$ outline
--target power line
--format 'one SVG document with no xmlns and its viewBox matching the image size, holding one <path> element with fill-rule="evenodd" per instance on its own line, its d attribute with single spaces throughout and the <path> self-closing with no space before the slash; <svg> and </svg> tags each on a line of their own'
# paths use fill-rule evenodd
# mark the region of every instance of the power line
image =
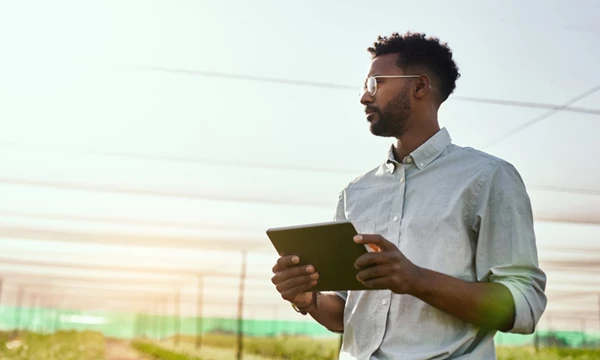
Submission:
<svg viewBox="0 0 600 360">
<path fill-rule="evenodd" d="M 78 264 L 70 262 L 64 262 L 33 260 L 10 258 L 0 258 L 0 265 L 5 265 L 30 266 L 52 268 L 89 270 L 126 273 L 130 272 L 135 273 L 163 274 L 176 275 L 183 277 L 197 277 L 199 274 L 207 277 L 239 278 L 241 274 L 218 272 L 212 272 L 201 269 L 184 269 L 152 267 L 128 266 L 113 264 L 92 264 L 88 263 L 82 264 Z M 245 276 L 260 279 L 266 278 L 270 274 L 262 275 L 249 274 Z"/>
<path fill-rule="evenodd" d="M 204 224 L 184 222 L 174 222 L 157 220 L 141 219 L 129 219 L 109 217 L 84 216 L 78 215 L 59 215 L 40 213 L 21 212 L 0 210 L 0 217 L 24 218 L 50 220 L 69 221 L 75 221 L 90 222 L 107 224 L 115 224 L 131 226 L 162 227 L 184 229 L 207 230 L 225 230 L 262 231 L 262 228 L 238 225 L 236 224 L 226 225 Z"/>
<path fill-rule="evenodd" d="M 41 293 L 41 291 L 64 293 L 68 292 L 75 293 L 82 293 L 88 296 L 95 293 L 112 293 L 116 297 L 128 297 L 132 293 L 146 294 L 145 296 L 169 293 L 175 288 L 179 288 L 175 284 L 171 287 L 149 289 L 149 288 L 118 287 L 102 286 L 103 287 L 68 284 L 56 285 L 32 281 L 28 282 L 11 283 L 7 284 L 7 288 L 17 288 L 21 286 L 25 287 L 30 292 Z M 268 295 L 271 299 L 278 294 L 274 285 L 269 281 L 265 281 L 265 285 L 269 286 L 268 291 L 265 289 L 259 289 L 252 287 L 246 290 L 246 296 L 253 299 L 260 298 L 265 299 L 264 295 Z M 216 292 L 212 289 L 205 289 L 204 294 L 209 298 L 215 298 L 226 299 L 234 289 L 233 287 L 224 289 L 220 287 L 218 290 L 226 290 Z M 195 288 L 193 290 L 185 291 L 180 290 L 182 295 L 187 296 L 198 294 Z"/>
<path fill-rule="evenodd" d="M 268 240 L 260 238 L 242 237 L 244 238 L 210 235 L 192 237 L 149 235 L 127 235 L 115 233 L 95 233 L 76 231 L 64 231 L 52 229 L 42 230 L 34 229 L 23 227 L 10 227 L 2 226 L 0 229 L 0 238 L 8 238 L 79 243 L 92 243 L 101 244 L 139 246 L 165 248 L 183 248 L 205 250 L 232 251 L 239 251 L 246 250 L 260 253 L 262 249 L 266 249 L 270 244 Z"/>
<path fill-rule="evenodd" d="M 319 167 L 288 164 L 269 164 L 258 162 L 243 162 L 220 159 L 201 158 L 180 156 L 158 155 L 152 155 L 136 153 L 122 152 L 100 151 L 81 149 L 51 147 L 5 142 L 0 142 L 0 146 L 33 149 L 37 151 L 50 151 L 68 153 L 75 153 L 106 157 L 114 157 L 172 163 L 186 163 L 200 165 L 229 166 L 264 169 L 266 170 L 312 172 L 340 174 L 357 175 L 364 171 L 356 169 L 339 169 L 328 167 Z"/>
<path fill-rule="evenodd" d="M 332 83 L 296 80 L 290 79 L 256 76 L 236 74 L 207 71 L 172 68 L 155 66 L 149 66 L 140 65 L 131 67 L 141 69 L 162 72 L 208 77 L 225 78 L 239 80 L 285 84 L 289 85 L 315 87 L 322 88 L 328 88 L 360 91 L 361 86 L 351 86 Z"/>
<path fill-rule="evenodd" d="M 76 190 L 109 193 L 114 193 L 130 195 L 145 196 L 164 197 L 216 201 L 250 203 L 260 203 L 285 206 L 294 205 L 319 208 L 334 206 L 325 202 L 306 201 L 301 199 L 287 200 L 279 198 L 269 198 L 260 196 L 244 195 L 237 194 L 229 195 L 222 194 L 216 195 L 209 192 L 188 192 L 160 189 L 153 189 L 153 190 L 104 185 L 72 184 L 63 182 L 39 180 L 20 179 L 4 177 L 0 177 L 0 183 L 4 183 L 13 185 L 42 187 L 58 189 Z"/>
<path fill-rule="evenodd" d="M 329 202 L 315 202 L 296 200 L 287 200 L 250 196 L 243 197 L 239 195 L 231 196 L 204 193 L 184 192 L 161 190 L 148 190 L 97 185 L 67 184 L 67 183 L 8 178 L 0 178 L 0 183 L 6 183 L 18 185 L 46 187 L 89 191 L 122 193 L 133 195 L 173 197 L 206 200 L 276 204 L 281 205 L 296 205 L 320 208 L 331 207 Z M 357 169 L 347 169 L 323 168 L 297 165 L 256 163 L 246 162 L 225 161 L 210 159 L 181 157 L 128 153 L 95 151 L 76 149 L 64 149 L 38 147 L 12 143 L 0 143 L 0 146 L 23 147 L 33 147 L 37 150 L 84 153 L 97 156 L 116 157 L 165 162 L 176 162 L 225 166 L 240 166 L 273 170 L 287 170 L 319 173 L 342 174 L 353 176 L 365 172 Z M 600 190 L 588 189 L 557 187 L 533 185 L 527 185 L 529 188 L 546 191 L 595 195 L 600 195 Z"/>
<path fill-rule="evenodd" d="M 563 111 L 568 108 L 572 104 L 589 96 L 600 90 L 600 85 L 598 85 L 584 92 L 569 100 L 562 105 L 551 110 L 541 115 L 536 117 L 529 121 L 502 135 L 484 146 L 484 148 L 494 145 L 503 140 L 533 125 L 552 116 L 557 113 Z"/>
<path fill-rule="evenodd" d="M 525 102 L 509 100 L 494 99 L 488 98 L 481 98 L 462 96 L 457 96 L 453 95 L 450 99 L 469 102 L 490 104 L 499 105 L 537 109 L 541 109 L 556 110 L 561 109 L 561 106 L 559 105 L 531 102 Z M 586 114 L 591 115 L 600 115 L 600 109 L 592 109 L 577 107 L 567 107 L 569 108 L 562 109 L 562 111 L 569 112 Z"/>
<path fill-rule="evenodd" d="M 569 188 L 549 186 L 532 185 L 528 185 L 528 187 L 538 190 L 548 191 L 553 192 L 561 192 L 573 194 L 595 195 L 596 196 L 600 195 L 600 190 L 589 189 L 577 188 Z"/>
<path fill-rule="evenodd" d="M 107 277 L 102 278 L 91 276 L 70 276 L 55 274 L 48 274 L 47 272 L 40 274 L 35 274 L 25 273 L 21 271 L 12 271 L 0 270 L 0 275 L 6 282 L 20 283 L 26 280 L 34 280 L 47 282 L 81 282 L 97 284 L 108 284 L 131 285 L 156 287 L 165 286 L 170 289 L 175 286 L 178 287 L 183 287 L 186 285 L 185 278 L 172 277 L 170 278 L 164 278 L 161 282 L 155 279 L 125 278 L 122 274 L 118 277 L 111 278 Z M 188 278 L 187 285 L 196 285 L 190 281 L 194 278 Z"/>
<path fill-rule="evenodd" d="M 130 278 L 123 278 L 127 274 L 122 274 L 117 278 L 100 278 L 93 276 L 78 276 L 76 277 L 57 274 L 41 273 L 25 273 L 22 271 L 12 271 L 0 270 L 0 275 L 7 284 L 24 284 L 27 282 L 43 282 L 47 286 L 61 287 L 62 286 L 76 286 L 85 287 L 96 288 L 97 286 L 108 285 L 135 289 L 139 287 L 146 289 L 151 288 L 155 290 L 163 289 L 171 289 L 175 287 L 182 289 L 188 287 L 196 288 L 197 284 L 197 279 L 191 278 L 166 278 L 162 281 L 158 281 L 154 278 L 150 279 Z M 254 289 L 257 288 L 265 287 L 271 290 L 274 285 L 270 282 L 265 282 L 263 278 L 251 278 L 249 287 Z M 230 277 L 226 278 L 220 277 L 216 279 L 219 284 L 219 289 L 227 288 L 232 284 L 227 281 L 233 281 L 233 286 L 238 287 L 238 277 Z"/>
<path fill-rule="evenodd" d="M 323 82 L 309 81 L 270 77 L 226 73 L 220 72 L 196 70 L 156 66 L 134 65 L 129 67 L 133 68 L 153 71 L 187 75 L 230 79 L 259 82 L 274 83 L 298 86 L 304 86 L 320 88 L 324 88 L 361 91 L 360 86 L 352 86 L 340 84 Z M 564 111 L 594 115 L 600 115 L 600 109 L 592 109 L 550 104 L 531 102 L 526 102 L 502 99 L 483 98 L 467 96 L 458 96 L 454 95 L 449 99 L 468 102 L 483 103 L 497 105 L 539 109 L 560 109 Z"/>
</svg>

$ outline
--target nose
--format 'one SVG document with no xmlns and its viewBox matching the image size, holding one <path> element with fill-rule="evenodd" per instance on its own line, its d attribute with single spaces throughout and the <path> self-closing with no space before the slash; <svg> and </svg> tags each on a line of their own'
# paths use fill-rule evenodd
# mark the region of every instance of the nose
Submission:
<svg viewBox="0 0 600 360">
<path fill-rule="evenodd" d="M 360 98 L 360 103 L 363 105 L 371 104 L 374 100 L 374 97 L 370 95 L 368 91 L 364 91 Z"/>
</svg>

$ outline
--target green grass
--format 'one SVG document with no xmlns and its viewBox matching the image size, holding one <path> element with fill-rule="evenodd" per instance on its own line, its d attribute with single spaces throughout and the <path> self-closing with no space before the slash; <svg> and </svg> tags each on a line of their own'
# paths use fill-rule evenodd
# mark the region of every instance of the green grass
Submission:
<svg viewBox="0 0 600 360">
<path fill-rule="evenodd" d="M 139 341 L 135 341 L 131 343 L 133 347 L 140 352 L 150 356 L 157 360 L 201 360 L 201 357 L 192 356 L 175 351 L 163 348 L 163 347 L 151 343 Z"/>
<path fill-rule="evenodd" d="M 40 334 L 23 332 L 15 336 L 5 332 L 0 332 L 0 360 L 103 360 L 105 356 L 105 339 L 101 334 L 93 332 L 64 331 L 54 334 Z M 339 338 L 328 338 L 324 339 L 295 336 L 283 336 L 274 338 L 260 337 L 244 337 L 244 360 L 297 360 L 301 359 L 322 360 L 335 360 L 339 343 Z M 172 339 L 161 343 L 154 343 L 147 341 L 133 341 L 132 346 L 139 352 L 155 360 L 236 360 L 237 337 L 229 334 L 209 334 L 202 337 L 202 347 L 200 351 L 195 350 L 195 338 L 190 336 L 182 336 L 179 347 L 173 347 Z M 538 353 L 532 347 L 524 346 L 517 347 L 501 346 L 497 348 L 498 360 L 595 360 L 600 359 L 600 349 L 541 348 Z"/>
<path fill-rule="evenodd" d="M 600 350 L 588 349 L 573 349 L 551 348 L 541 348 L 537 353 L 533 347 L 498 347 L 497 350 L 498 360 L 556 360 L 560 359 L 573 360 L 596 360 L 600 359 Z"/>
<path fill-rule="evenodd" d="M 104 338 L 101 334 L 93 332 L 60 332 L 53 334 L 40 334 L 24 332 L 14 337 L 7 333 L 0 334 L 0 360 L 104 360 L 105 354 L 104 352 L 105 348 Z"/>
<path fill-rule="evenodd" d="M 327 360 L 336 359 L 339 340 L 336 338 L 330 338 L 322 339 L 298 336 L 288 337 L 251 337 L 245 336 L 243 343 L 243 349 L 245 354 L 257 355 L 259 359 L 276 359 L 299 360 L 311 359 L 312 360 Z M 234 335 L 216 334 L 208 334 L 202 337 L 202 346 L 210 348 L 231 349 L 237 349 L 237 339 Z M 181 336 L 181 342 L 187 353 L 198 354 L 194 351 L 195 337 Z"/>
<path fill-rule="evenodd" d="M 295 360 L 300 359 L 335 360 L 340 339 L 335 338 L 322 339 L 297 336 L 289 337 L 266 338 L 244 337 L 244 358 L 250 360 Z M 521 346 L 517 347 L 497 346 L 498 360 L 556 360 L 560 359 L 573 360 L 600 360 L 600 350 L 586 349 L 541 348 L 537 353 L 533 347 Z M 200 355 L 206 360 L 231 360 L 235 359 L 237 340 L 234 335 L 220 334 L 208 334 L 202 337 L 202 347 L 199 352 L 194 349 L 195 337 L 181 336 L 181 345 L 177 348 L 183 353 L 193 355 Z M 167 347 L 174 348 L 171 340 L 162 344 Z"/>
</svg>

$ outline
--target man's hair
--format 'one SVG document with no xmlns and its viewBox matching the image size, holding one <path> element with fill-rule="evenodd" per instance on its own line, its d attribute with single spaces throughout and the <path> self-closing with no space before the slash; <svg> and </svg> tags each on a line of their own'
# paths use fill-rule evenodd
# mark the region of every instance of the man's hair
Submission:
<svg viewBox="0 0 600 360">
<path fill-rule="evenodd" d="M 428 37 L 423 33 L 414 33 L 408 32 L 402 36 L 398 33 L 394 33 L 390 36 L 378 36 L 377 41 L 373 45 L 367 49 L 371 54 L 373 59 L 378 56 L 387 54 L 398 53 L 397 66 L 404 70 L 421 71 L 424 69 L 431 71 L 439 83 L 437 87 L 439 91 L 440 102 L 444 102 L 454 90 L 456 86 L 456 81 L 460 76 L 459 70 L 456 64 L 452 58 L 452 52 L 446 43 L 440 43 L 439 39 L 434 37 Z"/>
</svg>

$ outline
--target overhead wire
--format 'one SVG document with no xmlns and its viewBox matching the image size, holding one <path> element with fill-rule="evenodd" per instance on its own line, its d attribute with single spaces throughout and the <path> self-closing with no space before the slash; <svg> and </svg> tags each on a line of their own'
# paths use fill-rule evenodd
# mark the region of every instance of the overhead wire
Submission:
<svg viewBox="0 0 600 360">
<path fill-rule="evenodd" d="M 167 67 L 161 66 L 133 65 L 126 66 L 135 69 L 140 69 L 152 71 L 187 75 L 231 79 L 259 82 L 284 84 L 288 85 L 347 90 L 355 90 L 360 91 L 360 86 L 354 86 L 325 82 L 299 80 L 273 77 L 263 76 L 257 76 L 220 72 Z M 560 109 L 564 111 L 593 115 L 600 115 L 600 109 L 593 109 L 551 104 L 543 103 L 518 101 L 514 100 L 486 98 L 469 96 L 461 96 L 453 95 L 449 100 L 455 100 L 469 102 L 518 107 L 538 109 Z"/>
<path fill-rule="evenodd" d="M 522 131 L 527 128 L 544 120 L 564 110 L 569 108 L 569 106 L 599 91 L 600 89 L 600 84 L 590 89 L 579 94 L 573 98 L 569 100 L 562 105 L 558 107 L 548 111 L 534 118 L 503 134 L 485 145 L 483 148 L 486 148 L 494 145 Z"/>
<path fill-rule="evenodd" d="M 284 171 L 294 171 L 327 174 L 346 175 L 355 177 L 364 172 L 357 169 L 326 167 L 320 167 L 284 164 L 268 164 L 256 162 L 245 162 L 229 160 L 222 161 L 214 159 L 144 154 L 76 149 L 48 147 L 5 142 L 0 142 L 0 146 L 24 148 L 30 148 L 39 151 L 51 151 L 80 154 L 86 154 L 98 156 L 175 163 L 188 163 L 202 165 L 246 167 L 257 169 Z M 250 202 L 297 205 L 313 207 L 323 207 L 331 205 L 325 202 L 303 201 L 290 201 L 260 197 L 244 197 L 217 195 L 202 193 L 186 193 L 178 191 L 145 190 L 98 185 L 70 184 L 59 182 L 39 181 L 23 179 L 0 177 L 0 183 L 6 183 L 20 185 L 60 188 L 70 188 L 78 190 L 124 193 L 152 196 L 185 197 L 208 200 L 242 202 Z M 593 195 L 600 195 L 600 190 L 581 188 L 556 187 L 532 184 L 527 184 L 528 188 L 546 191 Z"/>
</svg>

